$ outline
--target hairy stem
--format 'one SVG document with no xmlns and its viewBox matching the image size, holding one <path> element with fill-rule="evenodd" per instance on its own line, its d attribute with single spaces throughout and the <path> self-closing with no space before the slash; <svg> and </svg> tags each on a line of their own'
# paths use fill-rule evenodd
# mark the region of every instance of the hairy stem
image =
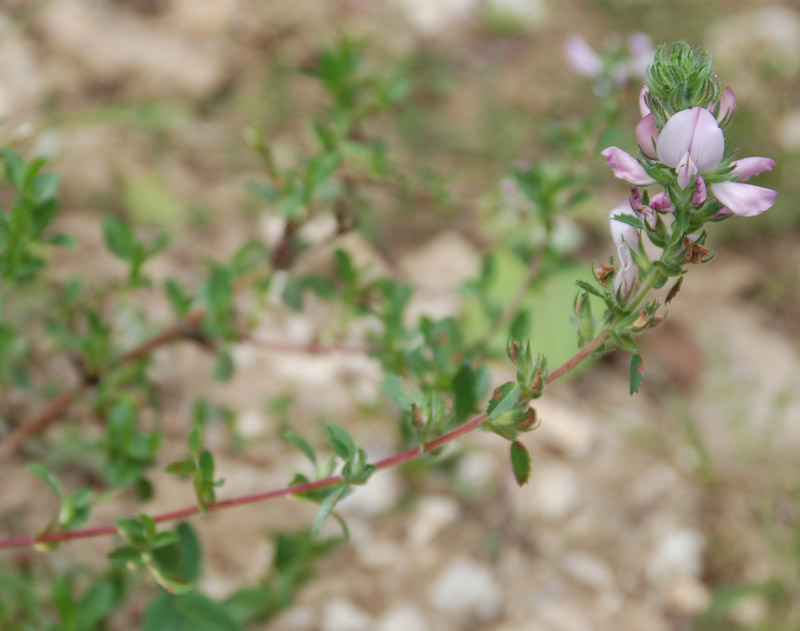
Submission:
<svg viewBox="0 0 800 631">
<path fill-rule="evenodd" d="M 318 489 L 337 485 L 344 481 L 339 475 L 259 493 L 209 503 L 205 507 L 205 511 L 214 511 L 241 505 L 259 502 L 283 496 L 300 494 Z M 399 465 L 417 458 L 449 443 L 479 427 L 486 418 L 486 414 L 481 414 L 436 439 L 423 445 L 409 449 L 374 463 L 378 469 L 384 469 Z M 36 536 L 24 536 L 0 540 L 0 549 L 27 547 L 42 543 L 53 543 L 113 534 L 117 532 L 116 526 L 108 525 Z M 605 329 L 574 356 L 549 374 L 545 383 L 551 383 L 564 375 L 582 362 L 603 343 L 607 334 Z M 195 505 L 189 507 L 153 516 L 154 521 L 160 523 L 189 517 L 201 513 L 201 508 Z"/>
</svg>

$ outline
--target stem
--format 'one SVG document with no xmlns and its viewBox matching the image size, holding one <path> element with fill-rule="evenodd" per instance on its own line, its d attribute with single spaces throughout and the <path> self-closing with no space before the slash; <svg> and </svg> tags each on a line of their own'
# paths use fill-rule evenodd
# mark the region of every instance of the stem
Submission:
<svg viewBox="0 0 800 631">
<path fill-rule="evenodd" d="M 337 475 L 297 485 L 289 486 L 264 492 L 213 502 L 205 505 L 205 511 L 214 511 L 289 495 L 295 495 L 322 488 L 334 486 L 343 482 L 342 477 Z M 443 446 L 478 428 L 486 418 L 486 414 L 481 414 L 434 440 L 383 459 L 374 464 L 379 469 L 385 469 L 408 462 Z M 112 525 L 108 525 L 36 536 L 24 536 L 0 540 L 0 549 L 28 547 L 41 543 L 51 543 L 88 538 L 117 533 L 117 528 Z M 608 330 L 604 330 L 574 356 L 549 374 L 545 383 L 551 383 L 564 375 L 586 359 L 604 341 Z M 182 519 L 201 513 L 201 509 L 197 505 L 153 516 L 153 520 L 158 523 Z"/>
</svg>

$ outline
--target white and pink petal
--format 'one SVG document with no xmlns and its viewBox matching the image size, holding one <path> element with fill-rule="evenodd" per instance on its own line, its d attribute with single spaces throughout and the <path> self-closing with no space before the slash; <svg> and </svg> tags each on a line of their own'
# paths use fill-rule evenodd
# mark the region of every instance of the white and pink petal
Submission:
<svg viewBox="0 0 800 631">
<path fill-rule="evenodd" d="M 607 163 L 613 170 L 615 177 L 636 185 L 647 185 L 652 184 L 656 181 L 649 176 L 640 163 L 632 156 L 618 147 L 613 146 L 606 149 L 601 152 Z"/>
<path fill-rule="evenodd" d="M 775 205 L 778 193 L 772 189 L 736 182 L 720 182 L 711 184 L 711 190 L 717 199 L 734 214 L 745 217 L 757 216 Z"/>
</svg>

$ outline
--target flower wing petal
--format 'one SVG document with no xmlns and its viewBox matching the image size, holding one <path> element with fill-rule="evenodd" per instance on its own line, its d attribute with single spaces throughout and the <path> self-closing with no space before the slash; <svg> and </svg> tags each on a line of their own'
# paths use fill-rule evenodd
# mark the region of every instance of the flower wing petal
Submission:
<svg viewBox="0 0 800 631">
<path fill-rule="evenodd" d="M 658 157 L 656 152 L 657 142 L 659 134 L 657 128 L 655 118 L 650 112 L 640 120 L 636 127 L 636 133 L 639 145 L 643 153 L 648 157 L 654 159 Z"/>
<path fill-rule="evenodd" d="M 778 192 L 770 189 L 753 185 L 735 182 L 720 182 L 711 184 L 712 191 L 717 199 L 734 214 L 745 217 L 757 216 L 770 208 L 775 204 Z"/>
<path fill-rule="evenodd" d="M 751 157 L 738 160 L 733 163 L 734 167 L 731 173 L 738 176 L 739 180 L 747 180 L 752 176 L 757 175 L 765 171 L 769 171 L 773 169 L 775 165 L 775 161 L 769 158 L 761 157 Z"/>
<path fill-rule="evenodd" d="M 646 185 L 654 183 L 654 179 L 650 177 L 638 161 L 631 155 L 615 146 L 613 146 L 601 151 L 607 163 L 613 170 L 615 177 L 625 180 L 632 184 L 639 185 Z"/>
</svg>

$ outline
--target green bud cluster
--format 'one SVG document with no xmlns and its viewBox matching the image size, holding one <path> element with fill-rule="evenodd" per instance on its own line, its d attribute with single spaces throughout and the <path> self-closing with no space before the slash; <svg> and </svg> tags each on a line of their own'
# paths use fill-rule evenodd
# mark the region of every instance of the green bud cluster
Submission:
<svg viewBox="0 0 800 631">
<path fill-rule="evenodd" d="M 655 117 L 658 128 L 661 129 L 669 117 L 680 111 L 694 107 L 705 107 L 718 102 L 720 95 L 719 81 L 713 70 L 711 57 L 700 48 L 693 47 L 682 41 L 658 47 L 652 65 L 646 70 L 645 81 L 649 93 L 645 98 L 648 106 Z"/>
</svg>

